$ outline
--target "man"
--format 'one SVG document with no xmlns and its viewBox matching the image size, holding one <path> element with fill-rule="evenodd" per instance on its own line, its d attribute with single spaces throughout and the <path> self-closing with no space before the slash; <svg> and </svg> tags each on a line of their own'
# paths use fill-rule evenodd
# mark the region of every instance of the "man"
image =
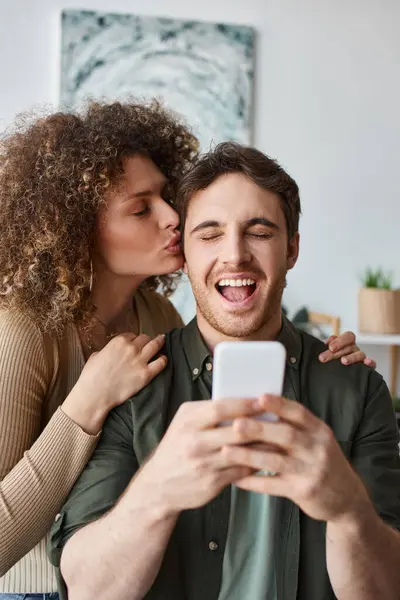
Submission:
<svg viewBox="0 0 400 600">
<path fill-rule="evenodd" d="M 297 185 L 278 164 L 256 150 L 225 142 L 200 160 L 179 186 L 178 201 L 184 227 L 186 267 L 197 303 L 197 320 L 167 336 L 165 349 L 169 362 L 167 369 L 135 397 L 111 413 L 94 454 L 53 527 L 50 552 L 52 563 L 60 566 L 71 600 L 101 599 L 250 600 L 321 600 L 335 597 L 341 600 L 395 600 L 400 596 L 400 464 L 397 446 L 398 434 L 389 393 L 380 375 L 360 364 L 346 369 L 337 361 L 324 366 L 317 360 L 323 344 L 298 330 L 282 317 L 281 300 L 287 273 L 297 262 L 299 246 L 298 224 L 300 205 Z M 232 340 L 281 340 L 288 354 L 283 397 L 210 401 L 213 350 L 219 341 Z M 265 410 L 276 414 L 280 421 L 268 424 L 253 418 Z"/>
</svg>

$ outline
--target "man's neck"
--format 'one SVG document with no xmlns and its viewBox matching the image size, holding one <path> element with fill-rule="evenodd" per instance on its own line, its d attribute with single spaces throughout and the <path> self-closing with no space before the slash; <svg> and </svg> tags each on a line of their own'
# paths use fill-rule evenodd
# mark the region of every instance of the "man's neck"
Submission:
<svg viewBox="0 0 400 600">
<path fill-rule="evenodd" d="M 282 327 L 282 312 L 280 308 L 260 329 L 247 336 L 238 337 L 226 335 L 216 329 L 206 321 L 202 314 L 197 311 L 197 322 L 200 333 L 209 349 L 213 352 L 216 345 L 221 342 L 226 341 L 273 341 L 277 339 Z"/>
</svg>

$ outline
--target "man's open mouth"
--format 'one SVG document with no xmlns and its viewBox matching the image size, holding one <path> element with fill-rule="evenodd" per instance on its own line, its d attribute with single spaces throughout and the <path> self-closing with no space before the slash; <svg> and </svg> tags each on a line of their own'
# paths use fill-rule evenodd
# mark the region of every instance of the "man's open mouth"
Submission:
<svg viewBox="0 0 400 600">
<path fill-rule="evenodd" d="M 257 285 L 255 280 L 250 278 L 237 278 L 233 279 L 221 279 L 215 286 L 218 292 L 227 300 L 232 303 L 241 303 L 249 299 L 255 293 Z"/>
</svg>

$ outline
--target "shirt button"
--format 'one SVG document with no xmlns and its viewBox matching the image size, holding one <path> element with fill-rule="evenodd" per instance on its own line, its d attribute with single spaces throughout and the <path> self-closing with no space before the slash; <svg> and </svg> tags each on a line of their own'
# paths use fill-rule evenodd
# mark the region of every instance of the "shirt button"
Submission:
<svg viewBox="0 0 400 600">
<path fill-rule="evenodd" d="M 55 522 L 58 522 L 61 518 L 62 515 L 59 513 L 58 513 L 55 518 Z"/>
<path fill-rule="evenodd" d="M 199 374 L 199 370 L 198 368 L 194 368 L 193 371 L 193 375 L 195 375 L 195 376 Z"/>
<path fill-rule="evenodd" d="M 289 359 L 291 364 L 295 364 L 297 361 L 296 357 L 292 357 L 294 356 L 290 357 L 290 359 Z"/>
<path fill-rule="evenodd" d="M 209 545 L 209 550 L 214 551 L 216 551 L 217 550 L 219 546 L 217 545 L 219 544 L 214 541 L 210 541 L 208 547 Z"/>
<path fill-rule="evenodd" d="M 211 363 L 206 363 L 206 369 L 207 371 L 211 371 L 213 367 Z"/>
</svg>

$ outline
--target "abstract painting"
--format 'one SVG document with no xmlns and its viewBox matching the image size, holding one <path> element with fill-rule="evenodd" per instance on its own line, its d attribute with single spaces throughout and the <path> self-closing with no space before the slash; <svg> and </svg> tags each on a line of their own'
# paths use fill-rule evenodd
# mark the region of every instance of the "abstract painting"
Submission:
<svg viewBox="0 0 400 600">
<path fill-rule="evenodd" d="M 65 107 L 77 107 L 89 98 L 112 100 L 122 100 L 129 96 L 148 99 L 153 97 L 162 98 L 167 106 L 181 114 L 200 140 L 201 149 L 206 150 L 214 143 L 224 140 L 234 140 L 244 143 L 251 143 L 251 128 L 254 62 L 254 30 L 247 26 L 181 20 L 79 10 L 64 10 L 62 14 L 61 61 L 61 85 L 60 102 Z M 188 283 L 181 283 L 172 299 L 186 322 L 193 316 L 195 307 Z"/>
</svg>

